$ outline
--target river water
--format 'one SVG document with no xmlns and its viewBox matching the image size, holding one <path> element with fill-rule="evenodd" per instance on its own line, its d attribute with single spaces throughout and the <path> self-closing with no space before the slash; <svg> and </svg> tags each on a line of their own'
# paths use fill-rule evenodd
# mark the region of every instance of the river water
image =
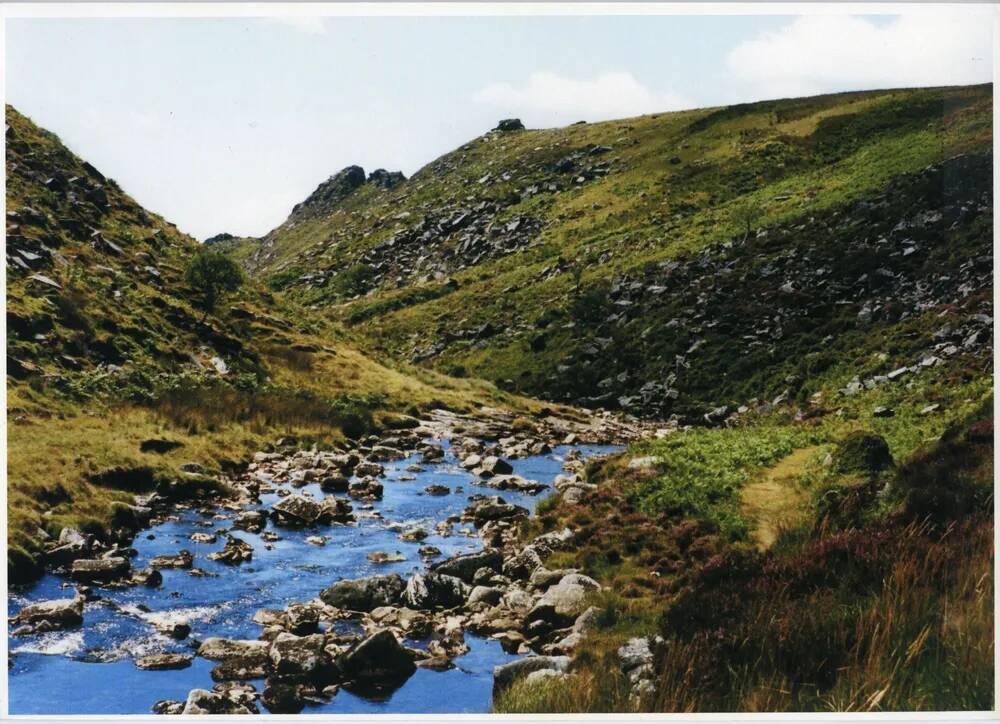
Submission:
<svg viewBox="0 0 1000 724">
<path fill-rule="evenodd" d="M 470 494 L 498 492 L 474 484 L 474 476 L 459 468 L 445 441 L 445 460 L 424 466 L 424 472 L 407 473 L 406 466 L 418 462 L 417 456 L 385 464 L 384 499 L 373 504 L 383 519 L 360 518 L 357 525 L 298 530 L 267 526 L 282 537 L 267 551 L 258 534 L 233 531 L 254 547 L 253 561 L 234 567 L 206 559 L 208 554 L 223 548 L 225 535 L 212 545 L 189 541 L 190 534 L 213 530 L 196 523 L 209 521 L 217 528 L 229 528 L 235 512 L 220 510 L 225 519 L 216 520 L 193 509 L 178 510 L 179 518 L 140 532 L 132 546 L 138 551 L 132 567 L 145 568 L 151 558 L 187 549 L 195 555 L 195 566 L 218 576 L 197 578 L 182 570 L 162 569 L 163 585 L 158 588 L 134 587 L 122 590 L 97 590 L 100 595 L 116 602 L 119 610 L 100 602 L 86 604 L 83 627 L 8 640 L 13 661 L 8 673 L 10 714 L 148 714 L 156 700 L 185 700 L 191 688 L 213 688 L 210 672 L 215 663 L 196 657 L 191 668 L 148 672 L 133 665 L 136 657 L 165 651 L 192 652 L 190 640 L 216 637 L 257 639 L 262 628 L 250 619 L 260 608 L 283 608 L 292 602 L 309 600 L 334 581 L 395 572 L 405 577 L 425 567 L 416 550 L 423 544 L 440 548 L 441 558 L 480 549 L 479 537 L 460 533 L 471 524 L 457 524 L 451 537 L 434 534 L 434 525 L 465 508 Z M 490 711 L 493 667 L 518 657 L 505 653 L 497 642 L 465 634 L 470 652 L 454 660 L 455 668 L 444 672 L 420 669 L 388 698 L 377 702 L 342 690 L 325 705 L 306 707 L 305 714 L 364 713 L 443 713 Z M 8 612 L 11 616 L 29 603 L 75 595 L 64 577 L 49 574 L 27 589 L 10 591 Z M 560 472 L 564 457 L 572 448 L 563 445 L 549 454 L 510 461 L 517 475 L 549 485 Z M 175 619 L 188 621 L 193 629 L 188 641 L 175 641 L 157 632 L 154 625 Z M 432 534 L 421 543 L 403 542 L 389 525 L 420 526 Z M 405 562 L 373 564 L 366 557 L 373 551 L 402 552 Z M 539 497 L 503 490 L 502 498 L 533 510 Z M 616 450 L 609 446 L 576 446 L 584 457 Z M 453 492 L 441 497 L 423 492 L 432 483 L 448 486 Z M 307 535 L 329 535 L 325 547 L 305 543 Z M 302 488 L 322 500 L 323 494 L 315 483 Z M 263 509 L 279 498 L 276 494 L 261 495 Z M 354 501 L 355 514 L 364 512 L 360 501 Z M 251 680 L 260 692 L 264 680 Z M 426 642 L 407 641 L 416 647 Z"/>
</svg>

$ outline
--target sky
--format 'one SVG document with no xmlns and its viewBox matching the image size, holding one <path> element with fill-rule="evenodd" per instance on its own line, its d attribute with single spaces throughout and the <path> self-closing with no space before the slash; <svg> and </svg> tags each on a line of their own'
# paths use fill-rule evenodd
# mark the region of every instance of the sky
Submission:
<svg viewBox="0 0 1000 724">
<path fill-rule="evenodd" d="M 531 128 L 757 100 L 862 89 L 980 83 L 992 81 L 992 8 L 957 6 L 929 15 L 900 5 L 901 15 L 522 17 L 48 18 L 7 18 L 5 44 L 5 100 L 59 137 L 75 152 L 112 177 L 138 201 L 201 240 L 218 232 L 260 236 L 285 220 L 291 208 L 331 174 L 348 165 L 412 172 L 493 127 L 500 118 L 519 117 Z"/>
</svg>

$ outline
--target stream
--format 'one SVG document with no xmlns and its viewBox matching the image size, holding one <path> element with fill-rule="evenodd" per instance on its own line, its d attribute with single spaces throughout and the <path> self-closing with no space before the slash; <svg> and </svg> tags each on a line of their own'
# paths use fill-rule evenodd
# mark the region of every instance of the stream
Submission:
<svg viewBox="0 0 1000 724">
<path fill-rule="evenodd" d="M 139 533 L 132 545 L 138 552 L 132 568 L 145 568 L 151 558 L 185 549 L 194 553 L 194 566 L 215 576 L 194 577 L 185 570 L 162 569 L 163 585 L 157 588 L 94 589 L 117 606 L 100 601 L 86 603 L 82 627 L 9 639 L 9 712 L 18 715 L 149 714 L 154 703 L 164 699 L 184 700 L 192 688 L 212 689 L 212 662 L 196 656 L 190 667 L 178 670 L 141 670 L 133 663 L 137 657 L 163 652 L 193 653 L 193 642 L 215 636 L 236 639 L 258 639 L 262 626 L 250 620 L 256 611 L 315 598 L 321 589 L 338 580 L 393 573 L 406 577 L 427 567 L 418 554 L 418 547 L 431 544 L 442 552 L 435 560 L 480 549 L 481 543 L 471 524 L 456 524 L 453 534 L 444 538 L 435 532 L 435 524 L 463 511 L 471 494 L 497 492 L 476 485 L 473 474 L 460 468 L 446 441 L 442 441 L 446 456 L 437 463 L 421 463 L 418 455 L 385 464 L 384 498 L 366 511 L 364 505 L 355 501 L 355 513 L 378 511 L 382 518 L 358 516 L 357 524 L 313 529 L 265 528 L 282 536 L 268 551 L 260 534 L 233 531 L 253 546 L 253 560 L 234 567 L 206 558 L 223 547 L 225 536 L 210 544 L 192 542 L 190 535 L 230 527 L 237 512 L 219 508 L 208 516 L 197 506 L 177 509 L 174 518 Z M 385 700 L 370 700 L 343 690 L 325 704 L 306 707 L 306 714 L 490 712 L 494 667 L 519 657 L 505 653 L 498 642 L 465 634 L 470 651 L 454 660 L 455 668 L 445 671 L 419 669 Z M 510 460 L 516 475 L 549 485 L 562 470 L 563 459 L 574 448 L 586 457 L 618 450 L 606 445 L 557 446 L 551 454 Z M 29 603 L 73 597 L 74 589 L 66 577 L 49 574 L 27 588 L 9 591 L 8 616 L 12 616 Z M 176 620 L 190 623 L 191 636 L 180 642 L 158 632 L 156 626 Z M 549 491 L 533 496 L 509 490 L 500 493 L 506 501 L 532 509 Z M 396 524 L 422 527 L 431 533 L 421 543 L 400 541 Z M 367 560 L 369 552 L 403 553 L 404 561 L 377 564 Z M 249 507 L 267 509 L 278 499 L 277 493 L 261 494 L 261 504 Z M 445 485 L 452 491 L 445 496 L 424 493 L 428 485 Z M 305 538 L 321 534 L 330 537 L 323 547 L 308 543 Z M 316 483 L 294 491 L 324 497 Z M 336 621 L 348 631 L 361 626 L 352 621 Z M 424 472 L 408 472 L 406 467 L 419 462 Z M 427 642 L 406 640 L 407 644 L 419 648 Z M 262 691 L 263 679 L 249 682 Z"/>
</svg>

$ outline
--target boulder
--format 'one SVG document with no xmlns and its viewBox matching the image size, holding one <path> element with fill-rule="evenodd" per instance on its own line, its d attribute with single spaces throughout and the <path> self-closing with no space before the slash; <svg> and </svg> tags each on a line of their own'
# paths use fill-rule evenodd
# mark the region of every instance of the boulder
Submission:
<svg viewBox="0 0 1000 724">
<path fill-rule="evenodd" d="M 499 605 L 504 593 L 501 589 L 493 587 L 479 585 L 474 587 L 470 592 L 467 603 L 470 605 L 479 603 L 490 606 Z"/>
<path fill-rule="evenodd" d="M 330 522 L 344 524 L 355 521 L 352 505 L 346 500 L 329 496 L 321 502 L 321 513 L 320 520 L 323 522 Z"/>
<path fill-rule="evenodd" d="M 323 492 L 330 493 L 344 493 L 348 491 L 349 487 L 349 481 L 346 476 L 339 474 L 330 474 L 320 480 L 320 488 Z"/>
<path fill-rule="evenodd" d="M 557 672 L 562 672 L 567 670 L 571 659 L 566 656 L 531 656 L 495 667 L 494 672 L 493 695 L 494 699 L 512 684 L 536 671 L 549 670 Z"/>
<path fill-rule="evenodd" d="M 426 574 L 415 574 L 407 583 L 403 596 L 403 601 L 408 606 L 417 610 L 442 608 L 453 608 L 464 604 L 469 594 L 469 587 L 458 577 L 431 572 Z"/>
<path fill-rule="evenodd" d="M 322 680 L 331 678 L 331 659 L 324 649 L 324 636 L 319 633 L 300 637 L 290 633 L 281 633 L 274 640 L 270 649 L 270 658 L 274 677 L 281 679 L 299 679 Z"/>
<path fill-rule="evenodd" d="M 463 517 L 472 519 L 477 528 L 482 526 L 491 521 L 527 518 L 530 512 L 524 507 L 506 503 L 500 496 L 492 496 L 478 500 L 464 510 Z"/>
<path fill-rule="evenodd" d="M 188 550 L 182 550 L 174 555 L 157 556 L 150 560 L 149 565 L 154 568 L 165 568 L 188 569 L 192 567 L 193 563 L 193 556 Z"/>
<path fill-rule="evenodd" d="M 354 469 L 354 474 L 359 477 L 378 477 L 384 475 L 384 467 L 380 464 L 373 462 L 366 461 L 356 465 Z"/>
<path fill-rule="evenodd" d="M 318 502 L 302 496 L 290 495 L 272 504 L 271 509 L 271 516 L 277 525 L 293 527 L 301 527 L 314 525 L 322 515 L 322 507 Z"/>
<path fill-rule="evenodd" d="M 431 566 L 431 571 L 456 577 L 467 583 L 472 583 L 477 570 L 481 568 L 487 568 L 497 572 L 502 571 L 503 559 L 501 552 L 494 550 L 485 550 L 473 553 L 455 556 L 439 562 Z"/>
<path fill-rule="evenodd" d="M 198 648 L 197 654 L 203 658 L 216 661 L 238 661 L 250 665 L 263 665 L 269 661 L 270 645 L 268 641 L 226 639 L 219 637 L 211 637 L 204 640 Z"/>
<path fill-rule="evenodd" d="M 497 126 L 494 130 L 502 132 L 508 132 L 524 130 L 526 129 L 520 119 L 513 118 L 509 119 L 500 120 Z"/>
<path fill-rule="evenodd" d="M 229 714 L 257 714 L 256 706 L 252 708 L 242 701 L 238 701 L 224 694 L 203 689 L 192 689 L 189 694 L 181 714 L 186 715 Z"/>
<path fill-rule="evenodd" d="M 71 570 L 71 576 L 74 580 L 88 582 L 107 582 L 123 577 L 130 571 L 130 564 L 128 559 L 120 557 L 111 557 L 102 559 L 78 559 L 73 562 Z"/>
<path fill-rule="evenodd" d="M 233 527 L 239 529 L 249 532 L 258 533 L 266 527 L 267 520 L 267 516 L 265 512 L 261 510 L 246 510 L 239 513 L 235 518 L 233 522 Z"/>
<path fill-rule="evenodd" d="M 252 545 L 241 539 L 231 535 L 227 537 L 227 542 L 221 551 L 215 552 L 206 556 L 211 560 L 217 561 L 231 565 L 237 565 L 244 562 L 252 560 L 253 554 L 253 550 Z"/>
<path fill-rule="evenodd" d="M 319 596 L 324 603 L 342 609 L 367 612 L 379 607 L 397 605 L 407 585 L 398 574 L 376 576 L 360 579 L 338 581 L 322 591 Z"/>
<path fill-rule="evenodd" d="M 588 607 L 587 603 L 589 595 L 600 588 L 599 584 L 592 579 L 581 574 L 573 573 L 563 577 L 559 583 L 549 588 L 535 604 L 529 612 L 527 618 L 529 622 L 542 620 L 556 627 L 573 623 Z"/>
<path fill-rule="evenodd" d="M 261 694 L 260 700 L 264 707 L 273 714 L 298 714 L 306 705 L 299 686 L 291 684 L 269 681 Z"/>
<path fill-rule="evenodd" d="M 348 493 L 351 497 L 372 500 L 382 500 L 384 489 L 382 484 L 372 478 L 365 478 L 354 482 L 349 485 Z"/>
<path fill-rule="evenodd" d="M 65 629 L 81 625 L 83 621 L 83 614 L 84 600 L 82 596 L 71 599 L 62 599 L 45 601 L 27 606 L 21 609 L 10 621 L 11 625 L 22 624 L 36 625 L 43 622 L 47 623 L 49 629 Z"/>
<path fill-rule="evenodd" d="M 489 456 L 482 459 L 479 467 L 481 475 L 485 476 L 504 475 L 509 475 L 513 473 L 513 468 L 509 463 L 498 457 L 494 456 Z"/>
<path fill-rule="evenodd" d="M 139 669 L 154 670 L 171 670 L 188 668 L 191 665 L 193 657 L 188 654 L 176 653 L 161 653 L 142 657 L 135 660 L 135 664 Z"/>
<path fill-rule="evenodd" d="M 356 690 L 381 692 L 393 690 L 406 681 L 414 672 L 416 668 L 412 656 L 404 649 L 391 631 L 383 629 L 375 633 L 356 644 L 338 658 L 337 665 L 343 677 L 350 682 L 349 687 Z"/>
</svg>

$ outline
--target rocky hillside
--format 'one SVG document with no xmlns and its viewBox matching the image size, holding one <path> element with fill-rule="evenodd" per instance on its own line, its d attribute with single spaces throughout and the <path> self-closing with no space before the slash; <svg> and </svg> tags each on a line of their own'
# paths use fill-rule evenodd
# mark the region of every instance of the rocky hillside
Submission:
<svg viewBox="0 0 1000 724">
<path fill-rule="evenodd" d="M 278 436 L 296 436 L 324 444 L 396 422 L 396 414 L 443 406 L 471 410 L 483 404 L 525 411 L 539 407 L 484 384 L 458 381 L 406 367 L 388 368 L 374 362 L 348 343 L 338 326 L 276 299 L 258 284 L 246 284 L 209 315 L 191 305 L 195 292 L 184 282 L 184 270 L 199 244 L 164 219 L 142 208 L 98 169 L 73 154 L 56 137 L 8 106 L 6 110 L 7 170 L 7 334 L 10 548 L 16 576 L 31 574 L 35 552 L 65 524 L 101 532 L 139 490 L 201 480 L 192 470 L 212 473 L 236 464 Z"/>
<path fill-rule="evenodd" d="M 836 376 L 845 388 L 888 377 L 903 367 L 988 355 L 992 312 L 991 86 L 853 93 L 663 114 L 551 130 L 493 130 L 390 185 L 373 183 L 355 166 L 327 181 L 280 226 L 261 239 L 229 241 L 233 254 L 270 288 L 327 312 L 368 335 L 370 348 L 447 372 L 491 379 L 513 391 L 659 417 L 676 414 L 684 421 L 719 419 L 753 403 L 812 395 L 817 375 Z"/>
</svg>

